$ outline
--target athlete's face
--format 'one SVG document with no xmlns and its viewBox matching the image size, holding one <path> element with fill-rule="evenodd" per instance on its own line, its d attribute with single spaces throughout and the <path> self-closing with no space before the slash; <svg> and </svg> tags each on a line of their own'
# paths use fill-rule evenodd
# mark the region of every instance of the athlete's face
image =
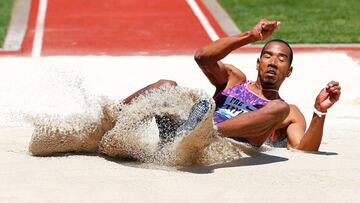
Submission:
<svg viewBox="0 0 360 203">
<path fill-rule="evenodd" d="M 290 55 L 290 49 L 284 44 L 280 42 L 270 42 L 265 48 L 263 54 L 260 59 L 257 60 L 258 77 L 263 85 L 270 88 L 274 88 L 278 89 L 286 77 L 290 76 L 292 70 L 289 59 Z"/>
</svg>

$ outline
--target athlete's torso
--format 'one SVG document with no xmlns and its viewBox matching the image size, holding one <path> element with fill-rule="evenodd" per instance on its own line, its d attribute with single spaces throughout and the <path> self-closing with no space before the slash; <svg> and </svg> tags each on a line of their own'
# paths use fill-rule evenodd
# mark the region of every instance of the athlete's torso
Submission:
<svg viewBox="0 0 360 203">
<path fill-rule="evenodd" d="M 219 123 L 236 116 L 244 113 L 256 110 L 261 108 L 269 102 L 269 100 L 260 97 L 249 89 L 248 85 L 251 81 L 246 81 L 233 87 L 219 92 L 213 97 L 216 103 L 216 107 L 215 111 L 213 115 L 213 120 L 215 124 Z M 269 137 L 265 143 L 276 146 L 283 146 L 287 143 L 279 143 L 284 141 L 284 136 L 279 137 L 274 135 Z"/>
<path fill-rule="evenodd" d="M 266 105 L 270 101 L 260 97 L 247 88 L 249 81 L 245 81 L 245 82 L 237 85 L 233 87 L 222 91 L 215 95 L 214 94 L 214 99 L 216 103 L 216 109 L 213 116 L 214 123 L 219 123 L 226 120 L 234 117 L 243 113 L 256 110 Z"/>
</svg>

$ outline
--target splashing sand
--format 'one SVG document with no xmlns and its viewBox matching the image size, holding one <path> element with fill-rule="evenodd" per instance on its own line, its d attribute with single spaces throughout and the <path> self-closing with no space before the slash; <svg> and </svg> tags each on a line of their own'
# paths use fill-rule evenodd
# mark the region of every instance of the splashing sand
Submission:
<svg viewBox="0 0 360 203">
<path fill-rule="evenodd" d="M 239 158 L 246 148 L 233 145 L 227 139 L 217 136 L 217 132 L 212 123 L 212 114 L 214 110 L 214 102 L 208 95 L 203 92 L 180 87 L 164 86 L 156 90 L 150 91 L 138 97 L 129 105 L 118 104 L 109 100 L 103 100 L 98 103 L 98 107 L 93 107 L 99 109 L 97 118 L 80 114 L 64 117 L 44 116 L 40 119 L 32 119 L 35 128 L 29 148 L 32 155 L 49 155 L 67 152 L 99 152 L 112 157 L 127 158 L 132 158 L 147 163 L 152 163 L 162 165 L 177 165 L 210 164 L 229 161 Z M 169 116 L 176 120 L 181 121 L 187 118 L 194 103 L 200 99 L 206 99 L 211 101 L 212 108 L 206 115 L 201 123 L 190 133 L 164 145 L 159 145 L 159 130 L 154 118 L 156 116 Z"/>
</svg>

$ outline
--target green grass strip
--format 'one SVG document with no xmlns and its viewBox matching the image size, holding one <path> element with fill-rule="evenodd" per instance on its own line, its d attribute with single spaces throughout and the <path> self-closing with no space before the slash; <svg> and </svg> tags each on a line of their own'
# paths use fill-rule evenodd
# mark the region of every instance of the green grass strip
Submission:
<svg viewBox="0 0 360 203">
<path fill-rule="evenodd" d="M 14 1 L 15 0 L 0 0 L 0 47 L 3 47 L 3 45 L 6 35 L 9 23 L 10 23 L 11 13 Z"/>
<path fill-rule="evenodd" d="M 259 19 L 263 18 L 281 20 L 281 25 L 270 39 L 276 38 L 280 38 L 292 43 L 360 43 L 360 0 L 219 0 L 219 2 L 229 14 L 237 25 L 242 31 L 246 31 L 250 29 L 256 24 Z"/>
</svg>

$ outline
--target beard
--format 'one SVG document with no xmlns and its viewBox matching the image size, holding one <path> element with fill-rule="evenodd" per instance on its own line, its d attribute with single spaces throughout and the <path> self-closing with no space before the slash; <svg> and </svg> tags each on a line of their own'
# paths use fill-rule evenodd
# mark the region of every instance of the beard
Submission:
<svg viewBox="0 0 360 203">
<path fill-rule="evenodd" d="M 263 82 L 262 82 L 264 87 L 270 88 L 274 86 L 276 83 L 276 79 L 274 78 L 264 78 Z"/>
</svg>

